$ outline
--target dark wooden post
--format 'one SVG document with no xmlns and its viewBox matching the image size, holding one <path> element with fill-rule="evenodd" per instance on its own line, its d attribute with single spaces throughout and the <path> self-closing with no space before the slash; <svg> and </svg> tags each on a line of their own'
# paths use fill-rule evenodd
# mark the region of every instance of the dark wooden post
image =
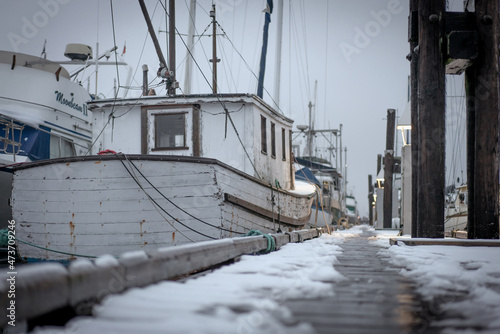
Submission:
<svg viewBox="0 0 500 334">
<path fill-rule="evenodd" d="M 418 208 L 416 224 L 418 225 L 416 237 L 444 238 L 444 199 L 445 173 L 445 69 L 443 52 L 446 46 L 442 44 L 446 40 L 444 32 L 445 26 L 445 0 L 419 0 L 418 5 L 419 55 L 418 66 L 418 130 L 419 136 L 418 184 L 417 196 Z"/>
<path fill-rule="evenodd" d="M 383 228 L 391 228 L 392 224 L 393 184 L 394 147 L 395 127 L 395 109 L 387 109 L 387 122 L 386 143 L 384 177 L 384 189 L 383 210 L 384 214 L 383 219 Z"/>
<path fill-rule="evenodd" d="M 472 188 L 472 207 L 470 207 L 468 235 L 469 238 L 499 238 L 499 128 L 498 122 L 499 112 L 499 81 L 498 23 L 499 1 L 483 0 L 475 0 L 475 19 L 478 36 L 478 42 L 479 52 L 473 67 L 467 77 L 468 85 L 472 84 L 470 76 L 474 76 L 473 87 L 469 86 L 468 93 L 471 94 L 473 88 L 474 94 L 473 106 L 474 116 L 474 150 L 472 159 L 473 179 L 468 181 Z"/>
<path fill-rule="evenodd" d="M 369 213 L 368 211 L 369 217 L 369 225 L 373 225 L 373 207 L 372 202 L 373 204 L 373 200 L 374 186 L 373 188 L 372 174 L 368 175 L 368 207 Z"/>
<path fill-rule="evenodd" d="M 465 70 L 465 83 L 466 105 L 467 153 L 467 177 L 468 205 L 468 215 L 467 220 L 468 238 L 474 239 L 474 214 L 475 210 L 474 201 L 475 197 L 474 186 L 475 185 L 474 178 L 475 172 L 474 168 L 475 164 L 474 162 L 475 158 L 475 100 L 474 96 L 475 94 L 475 66 L 473 65 Z"/>
<path fill-rule="evenodd" d="M 418 233 L 417 231 L 418 225 L 417 221 L 418 213 L 418 182 L 419 160 L 420 153 L 419 148 L 419 136 L 418 121 L 419 117 L 418 110 L 418 54 L 416 51 L 418 44 L 418 16 L 416 14 L 418 10 L 418 0 L 410 0 L 409 31 L 410 52 L 408 56 L 410 61 L 410 92 L 411 124 L 411 164 L 412 176 L 411 181 L 412 195 L 411 212 L 412 210 L 411 233 L 411 237 L 417 237 Z"/>
</svg>

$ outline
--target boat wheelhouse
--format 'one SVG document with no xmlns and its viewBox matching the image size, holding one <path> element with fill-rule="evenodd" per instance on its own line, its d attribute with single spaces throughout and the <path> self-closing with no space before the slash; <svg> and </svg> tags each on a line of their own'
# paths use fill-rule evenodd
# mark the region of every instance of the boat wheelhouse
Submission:
<svg viewBox="0 0 500 334">
<path fill-rule="evenodd" d="M 299 193 L 294 190 L 294 178 L 290 140 L 292 121 L 275 111 L 255 95 L 240 94 L 145 97 L 138 99 L 102 100 L 88 103 L 93 115 L 95 142 L 92 156 L 50 160 L 21 165 L 15 169 L 13 188 L 13 208 L 18 227 L 18 239 L 28 242 L 19 244 L 20 255 L 27 258 L 66 260 L 82 255 L 93 256 L 109 253 L 116 255 L 135 249 L 153 250 L 160 247 L 240 235 L 256 229 L 266 233 L 302 229 L 309 220 L 315 192 L 314 186 Z"/>
</svg>

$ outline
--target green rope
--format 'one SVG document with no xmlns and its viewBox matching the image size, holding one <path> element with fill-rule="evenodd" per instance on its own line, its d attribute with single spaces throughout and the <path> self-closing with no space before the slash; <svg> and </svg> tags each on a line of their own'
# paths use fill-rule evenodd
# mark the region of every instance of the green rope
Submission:
<svg viewBox="0 0 500 334">
<path fill-rule="evenodd" d="M 268 243 L 268 245 L 266 251 L 263 251 L 263 253 L 268 253 L 276 250 L 276 245 L 275 240 L 270 234 L 262 233 L 261 231 L 257 230 L 250 230 L 247 234 L 243 235 L 242 236 L 242 237 L 247 236 L 257 236 L 261 235 L 265 237 L 267 239 Z"/>
<path fill-rule="evenodd" d="M 55 250 L 39 246 L 26 241 L 21 240 L 16 238 L 17 241 L 28 245 L 34 247 L 44 250 L 48 251 L 62 254 L 66 255 L 82 257 L 91 258 L 97 258 L 96 256 L 84 255 L 73 253 L 66 252 L 60 251 Z"/>
</svg>

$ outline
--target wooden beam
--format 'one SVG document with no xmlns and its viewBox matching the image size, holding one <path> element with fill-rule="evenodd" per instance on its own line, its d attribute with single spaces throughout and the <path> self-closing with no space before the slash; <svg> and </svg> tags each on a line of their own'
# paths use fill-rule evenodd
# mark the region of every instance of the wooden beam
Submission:
<svg viewBox="0 0 500 334">
<path fill-rule="evenodd" d="M 384 174 L 384 181 L 383 218 L 383 228 L 392 228 L 393 183 L 394 150 L 395 124 L 395 109 L 387 109 L 386 147 L 385 155 Z"/>
<path fill-rule="evenodd" d="M 477 45 L 478 37 L 477 32 L 473 31 L 452 31 L 447 37 L 448 46 L 447 55 L 448 58 L 446 62 L 446 74 L 462 74 L 466 68 L 472 65 L 473 61 L 478 55 L 478 43 Z"/>
<path fill-rule="evenodd" d="M 418 122 L 419 140 L 418 184 L 417 199 L 419 208 L 417 214 L 417 237 L 444 238 L 444 206 L 445 164 L 445 69 L 444 65 L 445 21 L 445 0 L 419 0 L 418 7 L 419 45 L 418 84 L 419 89 L 418 98 L 419 118 Z"/>
<path fill-rule="evenodd" d="M 479 53 L 475 63 L 474 86 L 475 125 L 474 144 L 473 215 L 471 227 L 468 231 L 470 238 L 499 239 L 499 155 L 499 126 L 498 122 L 499 112 L 499 81 L 498 23 L 499 1 L 475 0 L 475 13 L 478 36 Z"/>
<path fill-rule="evenodd" d="M 467 145 L 467 174 L 468 208 L 468 216 L 467 221 L 468 237 L 473 238 L 474 234 L 474 216 L 475 208 L 474 204 L 475 200 L 474 190 L 475 186 L 474 178 L 475 174 L 474 166 L 475 156 L 475 97 L 474 99 L 475 91 L 475 67 L 474 65 L 466 69 L 465 74 L 466 113 L 466 123 Z"/>
<path fill-rule="evenodd" d="M 410 37 L 409 35 L 410 51 L 408 57 L 410 61 L 410 92 L 411 124 L 411 149 L 412 177 L 411 181 L 412 193 L 412 200 L 411 209 L 412 213 L 411 232 L 412 237 L 416 237 L 418 233 L 417 230 L 418 226 L 417 222 L 418 212 L 418 170 L 420 153 L 419 148 L 419 126 L 418 121 L 419 117 L 418 108 L 418 53 L 416 49 L 418 45 L 418 17 L 417 13 L 418 7 L 418 0 L 410 0 L 410 16 L 409 25 Z M 417 22 L 414 24 L 416 28 L 412 30 L 413 22 Z"/>
</svg>

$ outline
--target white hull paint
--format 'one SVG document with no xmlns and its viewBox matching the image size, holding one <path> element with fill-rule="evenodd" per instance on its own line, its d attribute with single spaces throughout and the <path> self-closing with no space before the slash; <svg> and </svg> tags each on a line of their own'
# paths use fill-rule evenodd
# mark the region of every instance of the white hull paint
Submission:
<svg viewBox="0 0 500 334">
<path fill-rule="evenodd" d="M 129 155 L 127 160 L 124 155 L 108 155 L 48 160 L 24 165 L 15 170 L 13 186 L 13 211 L 17 226 L 17 238 L 40 247 L 67 253 L 94 256 L 105 254 L 118 255 L 127 251 L 140 249 L 149 250 L 196 241 L 234 237 L 253 229 L 268 233 L 280 230 L 284 232 L 301 229 L 306 225 L 311 216 L 311 204 L 315 195 L 299 195 L 274 188 L 255 178 L 213 159 L 173 156 Z M 36 259 L 68 260 L 76 257 L 37 248 L 19 241 L 19 253 L 21 257 Z M 159 193 L 134 169 L 133 164 L 166 197 L 186 213 L 174 206 Z M 148 196 L 155 200 L 159 206 L 183 224 L 175 221 L 153 203 Z M 138 182 L 134 181 L 129 172 L 134 173 Z"/>
</svg>

